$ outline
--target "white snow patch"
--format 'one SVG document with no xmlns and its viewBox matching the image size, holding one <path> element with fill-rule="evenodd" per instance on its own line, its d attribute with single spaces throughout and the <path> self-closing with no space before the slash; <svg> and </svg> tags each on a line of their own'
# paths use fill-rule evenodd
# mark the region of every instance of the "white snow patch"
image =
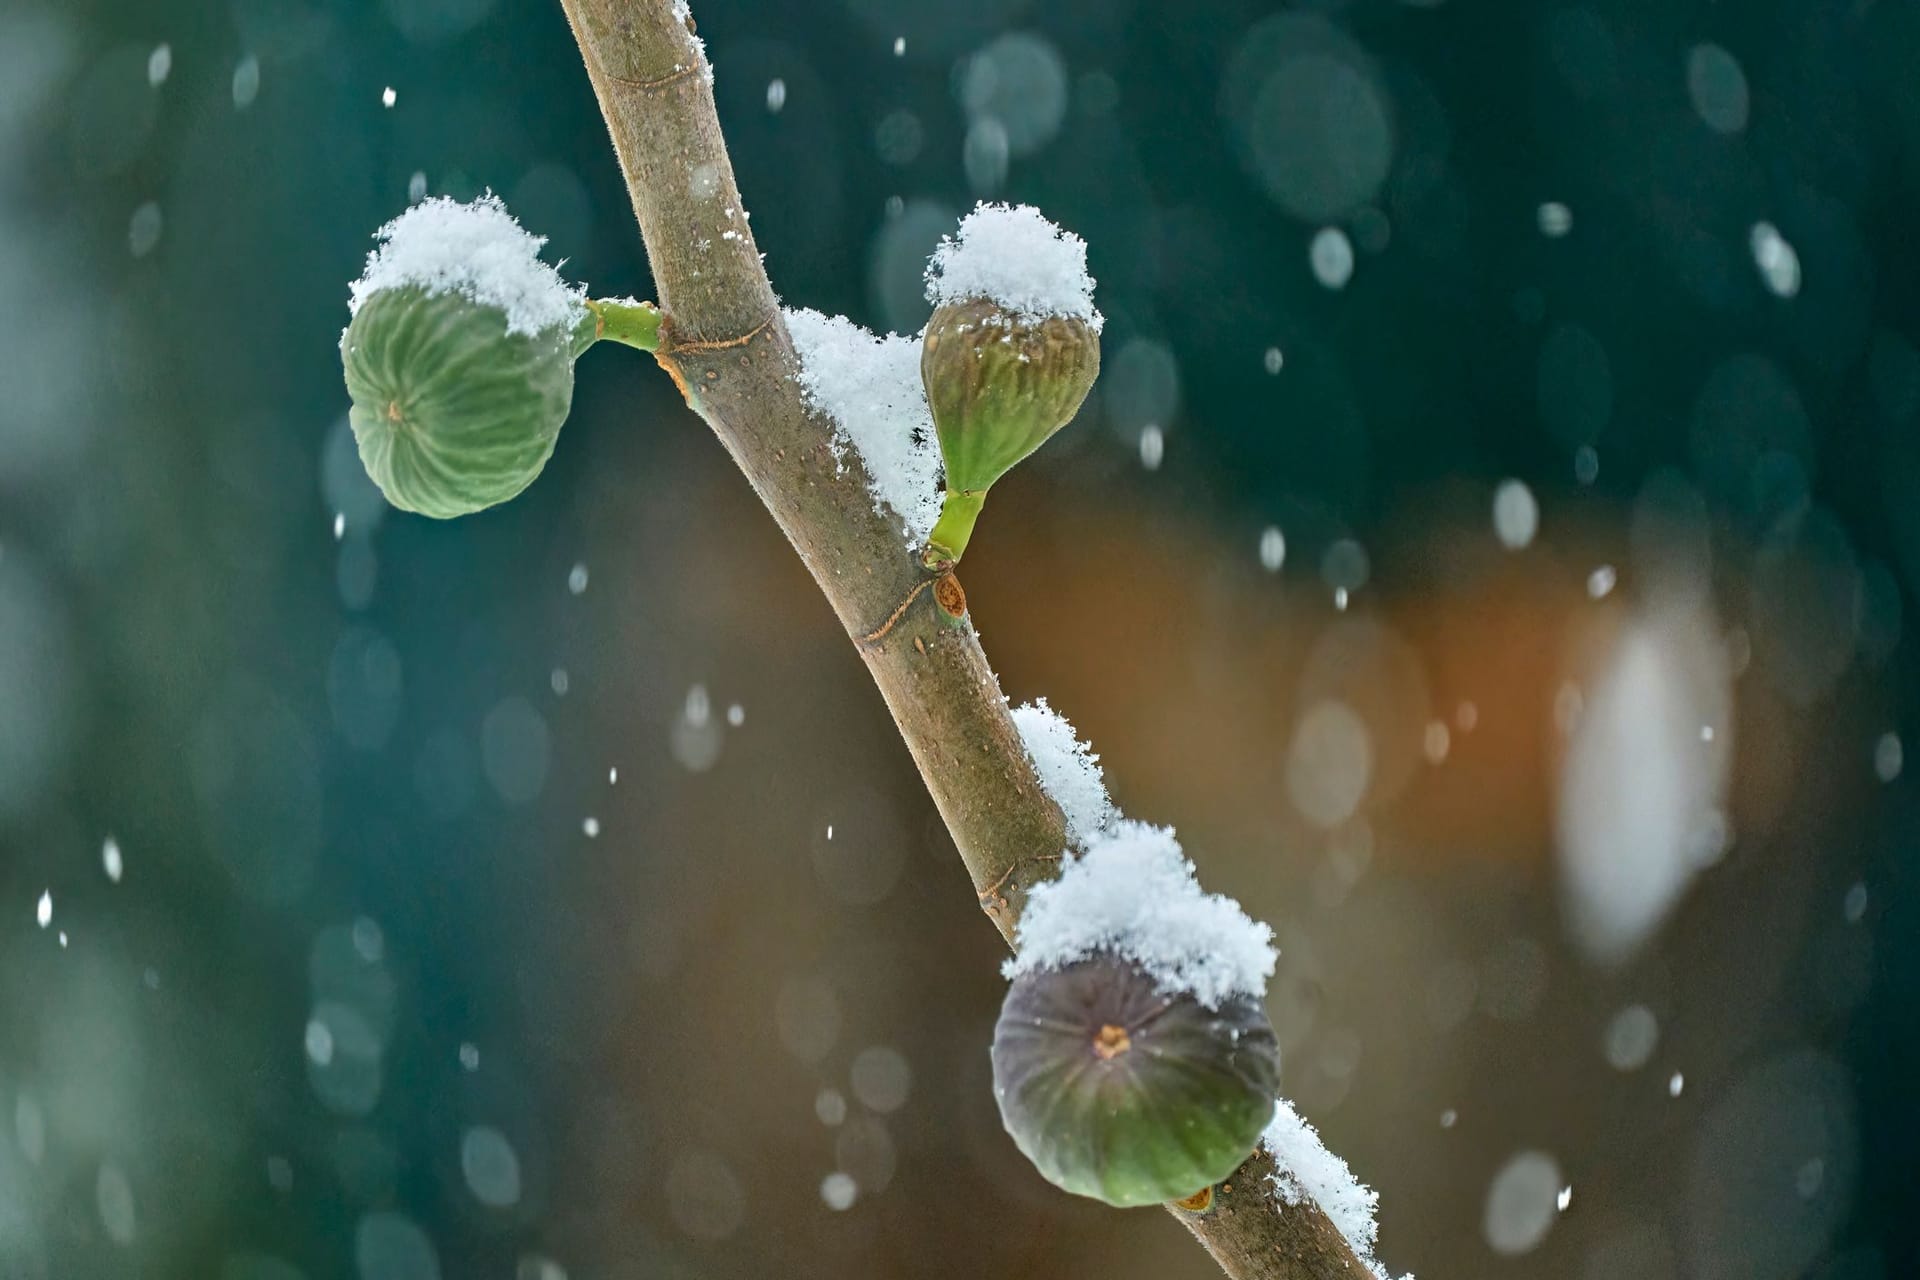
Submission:
<svg viewBox="0 0 1920 1280">
<path fill-rule="evenodd" d="M 852 447 L 865 466 L 876 509 L 889 510 L 904 523 L 910 547 L 924 544 L 939 515 L 942 491 L 939 481 L 941 463 L 931 415 L 920 379 L 921 338 L 875 335 L 842 316 L 827 316 L 811 309 L 787 309 L 785 317 L 800 365 L 799 383 L 809 405 L 835 422 L 835 447 Z"/>
<path fill-rule="evenodd" d="M 982 202 L 960 222 L 957 235 L 944 238 L 931 257 L 926 272 L 928 298 L 937 304 L 983 297 L 1028 320 L 1059 316 L 1083 319 L 1098 333 L 1104 320 L 1093 304 L 1094 281 L 1086 269 L 1086 241 L 1051 222 L 1032 206 Z"/>
<path fill-rule="evenodd" d="M 1018 954 L 1002 968 L 1007 978 L 1058 968 L 1103 950 L 1138 963 L 1163 993 L 1188 992 L 1210 1009 L 1232 995 L 1262 998 L 1277 960 L 1270 927 L 1250 919 L 1234 899 L 1204 892 L 1171 829 L 1122 819 L 1092 840 L 1081 857 L 1067 860 L 1058 879 L 1034 888 L 1018 927 Z"/>
<path fill-rule="evenodd" d="M 1078 738 L 1071 724 L 1043 699 L 1012 709 L 1012 718 L 1044 789 L 1064 811 L 1070 840 L 1084 848 L 1117 816 L 1107 791 L 1097 755 Z"/>
<path fill-rule="evenodd" d="M 1388 1272 L 1372 1257 L 1378 1231 L 1375 1215 L 1379 1194 L 1358 1180 L 1345 1161 L 1327 1149 L 1314 1128 L 1284 1100 L 1278 1100 L 1273 1119 L 1260 1140 L 1277 1165 L 1272 1180 L 1279 1199 L 1291 1207 L 1309 1199 L 1317 1205 L 1375 1276 L 1384 1279 Z"/>
<path fill-rule="evenodd" d="M 555 269 L 537 258 L 546 241 L 523 230 L 499 198 L 489 193 L 468 204 L 437 196 L 417 203 L 375 233 L 382 245 L 369 255 L 363 276 L 351 286 L 351 309 L 355 311 L 370 297 L 384 289 L 417 287 L 432 295 L 455 293 L 482 305 L 500 308 L 507 316 L 507 332 L 532 335 L 575 324 L 584 316 L 583 288 L 568 286 Z"/>
<path fill-rule="evenodd" d="M 713 68 L 707 56 L 704 40 L 695 33 L 695 24 L 686 0 L 673 0 L 672 14 L 676 22 L 685 28 L 704 78 L 708 84 L 713 84 Z M 677 63 L 674 70 L 679 71 L 684 69 Z"/>
</svg>

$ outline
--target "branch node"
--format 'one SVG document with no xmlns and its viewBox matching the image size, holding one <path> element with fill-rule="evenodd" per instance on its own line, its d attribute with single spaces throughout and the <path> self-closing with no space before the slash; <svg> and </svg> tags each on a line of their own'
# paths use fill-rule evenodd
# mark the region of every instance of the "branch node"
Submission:
<svg viewBox="0 0 1920 1280">
<path fill-rule="evenodd" d="M 1210 1185 L 1191 1195 L 1171 1202 L 1173 1207 L 1184 1212 L 1198 1216 L 1207 1214 L 1213 1209 L 1215 1195 L 1214 1187 Z"/>
<path fill-rule="evenodd" d="M 880 626 L 860 637 L 859 642 L 862 647 L 876 647 L 882 642 L 915 601 L 929 586 L 933 586 L 939 580 L 928 578 L 918 582 Z M 916 637 L 916 647 L 924 654 L 924 646 Z"/>
<path fill-rule="evenodd" d="M 965 594 L 955 574 L 949 569 L 936 580 L 935 591 L 936 602 L 944 613 L 951 619 L 958 621 L 966 615 L 967 607 Z"/>
<path fill-rule="evenodd" d="M 689 353 L 696 354 L 742 348 L 767 332 L 772 324 L 771 320 L 762 322 L 740 336 L 720 340 L 681 341 L 675 340 L 670 316 L 663 315 L 659 323 L 657 345 L 653 352 L 656 361 L 669 375 L 684 399 L 691 405 L 694 400 L 694 393 L 680 367 L 679 357 Z M 718 371 L 710 368 L 703 374 L 709 384 L 718 381 Z"/>
<path fill-rule="evenodd" d="M 864 648 L 875 648 L 887 637 L 917 598 L 931 586 L 936 603 L 944 614 L 951 620 L 958 621 L 964 617 L 966 610 L 965 595 L 953 573 L 950 570 L 937 576 L 920 580 L 894 609 L 880 626 L 860 637 L 859 644 Z M 923 641 L 917 636 L 914 642 L 916 650 L 924 656 L 927 651 Z"/>
<path fill-rule="evenodd" d="M 1063 854 L 1036 854 L 1019 857 L 991 884 L 979 893 L 978 900 L 981 909 L 991 917 L 1008 907 L 1009 901 L 1003 891 L 1023 865 L 1030 862 L 1061 862 Z"/>
<path fill-rule="evenodd" d="M 603 73 L 608 80 L 626 87 L 649 93 L 664 89 L 694 74 L 698 69 L 698 64 L 683 66 L 668 74 L 650 79 L 637 79 L 615 75 L 610 72 Z"/>
<path fill-rule="evenodd" d="M 675 355 L 723 350 L 745 346 L 768 329 L 772 322 L 764 321 L 738 337 L 716 340 L 680 342 L 671 340 L 668 336 L 668 331 L 663 323 L 662 349 Z"/>
</svg>

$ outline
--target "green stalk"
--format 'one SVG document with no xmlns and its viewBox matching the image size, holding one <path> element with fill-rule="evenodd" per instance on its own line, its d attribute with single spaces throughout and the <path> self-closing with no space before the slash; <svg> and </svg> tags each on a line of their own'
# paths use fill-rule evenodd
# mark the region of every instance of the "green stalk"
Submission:
<svg viewBox="0 0 1920 1280">
<path fill-rule="evenodd" d="M 584 302 L 588 312 L 577 331 L 574 344 L 576 357 L 595 342 L 603 339 L 616 341 L 646 352 L 654 352 L 657 346 L 661 314 L 651 303 L 631 303 L 623 301 L 589 299 Z"/>
<path fill-rule="evenodd" d="M 986 489 L 962 491 L 949 490 L 946 494 L 938 520 L 931 533 L 921 560 L 928 568 L 944 569 L 958 562 L 965 550 L 985 500 Z"/>
</svg>

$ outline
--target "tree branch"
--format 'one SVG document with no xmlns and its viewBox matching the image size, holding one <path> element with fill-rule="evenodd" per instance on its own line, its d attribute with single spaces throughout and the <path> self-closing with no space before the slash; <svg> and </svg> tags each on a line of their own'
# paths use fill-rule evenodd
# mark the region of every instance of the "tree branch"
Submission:
<svg viewBox="0 0 1920 1280">
<path fill-rule="evenodd" d="M 801 397 L 791 343 L 747 222 L 716 115 L 706 59 L 682 0 L 562 0 L 625 175 L 664 312 L 655 356 L 720 439 L 812 573 L 867 665 L 966 864 L 982 906 L 1009 943 L 1029 889 L 1052 876 L 1067 839 L 1062 814 L 1038 781 L 970 622 L 957 579 L 928 574 L 892 522 L 875 511 L 860 460 L 834 456 L 830 425 L 810 414 Z M 1204 1213 L 1170 1208 L 1235 1280 L 1355 1280 L 1370 1274 L 1316 1206 L 1278 1207 L 1271 1192 L 1272 1161 L 1259 1150 L 1218 1190 Z"/>
</svg>

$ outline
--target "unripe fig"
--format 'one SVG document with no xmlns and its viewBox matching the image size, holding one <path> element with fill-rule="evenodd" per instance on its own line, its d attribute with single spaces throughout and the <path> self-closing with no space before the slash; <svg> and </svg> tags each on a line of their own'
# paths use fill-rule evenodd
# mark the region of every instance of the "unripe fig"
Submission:
<svg viewBox="0 0 1920 1280">
<path fill-rule="evenodd" d="M 1257 1000 L 1233 996 L 1209 1010 L 1188 992 L 1160 992 L 1152 978 L 1128 960 L 1103 952 L 1060 968 L 1036 970 L 1016 978 L 1009 990 L 994 1035 L 992 1058 L 995 1092 L 1005 1128 L 1042 1176 L 1067 1191 L 1124 1207 L 1187 1199 L 1225 1178 L 1250 1154 L 1272 1116 L 1280 1066 L 1277 1039 Z"/>
<path fill-rule="evenodd" d="M 947 499 L 924 556 L 928 564 L 941 568 L 961 558 L 988 488 L 1074 417 L 1099 372 L 1099 335 L 1089 320 L 1071 315 L 1023 316 L 996 302 L 975 298 L 940 304 L 926 327 L 920 368 L 945 466 Z"/>
<path fill-rule="evenodd" d="M 465 515 L 508 500 L 532 482 L 551 454 L 571 401 L 574 359 L 603 338 L 650 351 L 656 346 L 661 316 L 653 306 L 630 299 L 590 300 L 538 257 L 545 240 L 523 230 L 498 198 L 488 194 L 466 204 L 444 197 L 424 199 L 381 228 L 362 276 L 351 285 L 352 321 L 340 340 L 351 422 L 363 464 L 382 492 L 398 507 L 441 519 Z"/>
<path fill-rule="evenodd" d="M 576 328 L 561 325 L 533 334 L 509 332 L 506 313 L 455 292 L 428 293 L 412 286 L 379 290 L 363 300 L 341 340 L 341 352 L 351 404 L 349 418 L 365 469 L 394 506 L 439 519 L 474 513 L 514 497 L 539 474 L 552 452 L 572 399 Z"/>
</svg>

